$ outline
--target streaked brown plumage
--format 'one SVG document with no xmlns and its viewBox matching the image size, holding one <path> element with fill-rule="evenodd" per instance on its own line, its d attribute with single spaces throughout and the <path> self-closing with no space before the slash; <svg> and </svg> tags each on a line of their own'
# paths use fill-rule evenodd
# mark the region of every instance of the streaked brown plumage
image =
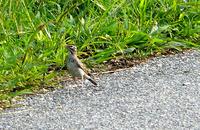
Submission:
<svg viewBox="0 0 200 130">
<path fill-rule="evenodd" d="M 82 81 L 82 85 L 83 87 L 83 82 L 84 78 L 85 78 L 95 85 L 97 85 L 97 83 L 90 77 L 86 68 L 80 60 L 78 59 L 77 54 L 77 50 L 76 46 L 70 45 L 68 45 L 66 46 L 69 52 L 68 54 L 67 67 L 69 72 L 72 76 L 75 81 L 76 79 L 76 77 L 81 77 Z"/>
</svg>

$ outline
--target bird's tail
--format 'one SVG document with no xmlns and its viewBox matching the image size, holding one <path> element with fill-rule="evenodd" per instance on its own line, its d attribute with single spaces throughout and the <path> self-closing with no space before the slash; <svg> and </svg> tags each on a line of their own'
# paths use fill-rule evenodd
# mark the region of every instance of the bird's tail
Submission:
<svg viewBox="0 0 200 130">
<path fill-rule="evenodd" d="M 97 84 L 94 80 L 94 78 L 93 80 L 90 76 L 86 75 L 85 74 L 86 79 L 87 79 L 96 86 L 97 86 Z"/>
</svg>

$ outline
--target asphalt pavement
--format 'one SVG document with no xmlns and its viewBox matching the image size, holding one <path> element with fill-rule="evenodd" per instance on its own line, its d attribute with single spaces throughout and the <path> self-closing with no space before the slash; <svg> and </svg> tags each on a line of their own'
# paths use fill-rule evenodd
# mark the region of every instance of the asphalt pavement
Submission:
<svg viewBox="0 0 200 130">
<path fill-rule="evenodd" d="M 85 87 L 78 87 L 67 82 L 65 83 L 65 87 L 45 94 L 39 94 L 27 97 L 23 100 L 18 102 L 20 107 L 4 110 L 0 115 L 0 129 L 11 130 L 83 130 L 113 130 L 118 129 L 122 130 L 133 129 L 163 129 L 180 130 L 185 129 L 200 130 L 200 52 L 196 51 L 188 51 L 183 53 L 174 55 L 157 57 L 149 60 L 145 63 L 120 71 L 110 74 L 104 74 L 99 76 L 97 81 L 99 85 L 98 87 L 94 87 L 89 82 L 85 82 Z"/>
</svg>

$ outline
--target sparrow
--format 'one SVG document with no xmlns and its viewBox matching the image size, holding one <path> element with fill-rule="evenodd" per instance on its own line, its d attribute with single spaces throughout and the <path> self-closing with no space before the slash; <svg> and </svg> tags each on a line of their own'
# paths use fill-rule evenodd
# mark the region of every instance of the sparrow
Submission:
<svg viewBox="0 0 200 130">
<path fill-rule="evenodd" d="M 76 82 L 76 77 L 80 77 L 82 80 L 82 87 L 83 85 L 84 79 L 87 79 L 88 80 L 96 86 L 97 84 L 94 80 L 94 79 L 89 76 L 92 74 L 89 74 L 86 68 L 82 62 L 81 62 L 77 56 L 77 50 L 76 46 L 72 45 L 67 45 L 66 47 L 68 50 L 67 68 L 69 72 L 72 76 L 74 81 Z"/>
</svg>

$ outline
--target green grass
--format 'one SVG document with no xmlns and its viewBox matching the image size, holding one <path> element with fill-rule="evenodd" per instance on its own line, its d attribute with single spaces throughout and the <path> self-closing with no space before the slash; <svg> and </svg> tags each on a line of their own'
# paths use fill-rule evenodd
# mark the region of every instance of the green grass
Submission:
<svg viewBox="0 0 200 130">
<path fill-rule="evenodd" d="M 0 88 L 0 105 L 18 95 L 29 94 L 33 91 L 55 83 L 52 79 L 60 73 L 54 71 L 50 73 L 48 70 L 49 66 L 63 67 L 65 65 L 66 51 L 65 47 L 66 43 L 78 45 L 79 55 L 83 57 L 91 64 L 98 64 L 121 55 L 131 55 L 137 57 L 146 57 L 156 53 L 160 54 L 170 49 L 179 51 L 185 48 L 199 48 L 200 34 L 200 2 L 197 0 L 191 0 L 187 3 L 182 0 L 94 0 L 46 0 L 0 0 Z"/>
</svg>

